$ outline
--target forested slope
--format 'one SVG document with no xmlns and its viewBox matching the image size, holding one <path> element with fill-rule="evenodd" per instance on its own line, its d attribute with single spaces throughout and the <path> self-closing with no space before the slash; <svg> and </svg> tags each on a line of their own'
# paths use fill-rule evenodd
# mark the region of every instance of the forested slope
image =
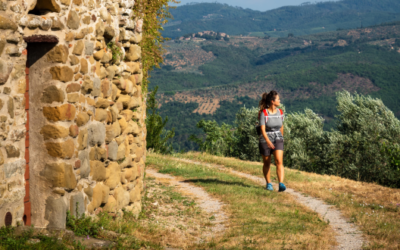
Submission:
<svg viewBox="0 0 400 250">
<path fill-rule="evenodd" d="M 306 107 L 325 117 L 325 131 L 334 126 L 336 112 L 334 93 L 343 90 L 374 96 L 382 99 L 385 105 L 393 111 L 398 118 L 400 114 L 400 22 L 392 22 L 363 28 L 333 31 L 300 36 L 292 35 L 284 37 L 253 37 L 231 36 L 229 40 L 212 40 L 196 39 L 180 41 L 174 40 L 167 43 L 168 49 L 163 67 L 153 72 L 150 87 L 159 86 L 159 97 L 161 115 L 169 117 L 167 129 L 175 127 L 176 135 L 174 141 L 174 149 L 195 149 L 193 143 L 188 141 L 189 135 L 201 132 L 195 126 L 200 119 L 215 120 L 220 123 L 224 122 L 232 124 L 236 113 L 242 105 L 248 107 L 257 106 L 261 93 L 274 89 L 278 90 L 288 112 L 303 111 Z M 379 11 L 396 10 L 399 3 L 394 1 L 381 1 L 387 4 L 380 7 L 375 3 L 369 4 Z M 335 2 L 326 5 L 345 4 L 355 7 L 359 0 Z M 357 6 L 364 11 L 369 10 L 369 6 Z M 365 0 L 363 4 L 368 5 L 369 1 Z M 314 5 L 301 7 L 314 8 Z M 238 13 L 242 10 L 234 8 Z"/>
<path fill-rule="evenodd" d="M 373 25 L 384 22 L 399 20 L 400 16 L 400 2 L 391 0 L 382 0 L 378 1 L 370 0 L 344 0 L 332 2 L 323 2 L 315 4 L 304 4 L 301 6 L 289 6 L 263 12 L 230 6 L 226 4 L 210 3 L 192 4 L 180 6 L 171 12 L 175 19 L 166 26 L 163 34 L 168 37 L 175 38 L 190 33 L 207 30 L 213 30 L 217 32 L 224 32 L 233 35 L 246 35 L 250 32 L 264 32 L 272 36 L 285 36 L 289 33 L 300 35 L 316 33 L 323 31 L 331 31 L 339 28 L 346 29 Z"/>
</svg>

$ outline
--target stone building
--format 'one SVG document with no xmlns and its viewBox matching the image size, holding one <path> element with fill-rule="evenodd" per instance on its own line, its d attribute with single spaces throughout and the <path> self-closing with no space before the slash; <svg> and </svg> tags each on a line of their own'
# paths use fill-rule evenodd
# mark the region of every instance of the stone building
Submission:
<svg viewBox="0 0 400 250">
<path fill-rule="evenodd" d="M 143 174 L 145 158 L 145 105 L 142 94 L 141 49 L 138 44 L 142 38 L 142 20 L 134 15 L 132 9 L 134 0 L 9 0 L 0 2 L 0 214 L 0 226 L 24 224 L 44 228 L 65 228 L 67 210 L 76 216 L 84 213 L 90 215 L 105 211 L 117 214 L 123 208 L 138 214 L 141 207 L 141 193 L 143 189 Z"/>
</svg>

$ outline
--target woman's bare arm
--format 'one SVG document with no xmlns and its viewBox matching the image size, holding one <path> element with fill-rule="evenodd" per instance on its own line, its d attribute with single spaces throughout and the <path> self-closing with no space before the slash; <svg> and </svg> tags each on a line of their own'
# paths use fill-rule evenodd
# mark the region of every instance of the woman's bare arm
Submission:
<svg viewBox="0 0 400 250">
<path fill-rule="evenodd" d="M 283 137 L 284 134 L 284 126 L 282 125 L 281 129 L 280 127 L 280 131 Z"/>
<path fill-rule="evenodd" d="M 261 125 L 261 129 L 262 133 L 263 136 L 266 141 L 269 148 L 274 149 L 275 147 L 271 141 L 269 139 L 266 133 L 265 126 L 266 125 Z"/>
</svg>

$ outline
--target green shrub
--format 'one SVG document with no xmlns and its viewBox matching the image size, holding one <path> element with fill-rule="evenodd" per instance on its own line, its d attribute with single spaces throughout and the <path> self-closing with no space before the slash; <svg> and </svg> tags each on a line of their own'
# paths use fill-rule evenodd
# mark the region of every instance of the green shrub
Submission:
<svg viewBox="0 0 400 250">
<path fill-rule="evenodd" d="M 383 185 L 393 187 L 400 187 L 400 171 L 398 166 L 400 158 L 399 148 L 400 138 L 400 122 L 381 100 L 356 94 L 352 95 L 345 91 L 337 93 L 337 108 L 339 112 L 337 130 L 323 131 L 323 119 L 308 109 L 303 113 L 290 114 L 285 125 L 288 129 L 285 138 L 285 165 L 292 168 L 324 174 L 332 174 L 351 179 L 369 182 L 376 182 Z"/>
<path fill-rule="evenodd" d="M 232 127 L 229 125 L 224 123 L 220 126 L 217 125 L 219 124 L 215 121 L 200 120 L 196 126 L 204 131 L 205 135 L 205 140 L 203 141 L 201 137 L 198 137 L 192 134 L 189 138 L 189 140 L 193 141 L 198 144 L 201 151 L 207 152 L 211 154 L 222 156 L 231 156 L 233 148 L 233 138 Z"/>
</svg>

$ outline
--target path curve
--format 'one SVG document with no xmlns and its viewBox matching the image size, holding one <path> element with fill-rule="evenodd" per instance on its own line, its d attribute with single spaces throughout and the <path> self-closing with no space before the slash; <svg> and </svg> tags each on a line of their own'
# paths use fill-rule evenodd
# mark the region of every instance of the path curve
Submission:
<svg viewBox="0 0 400 250">
<path fill-rule="evenodd" d="M 319 199 L 303 195 L 299 192 L 295 191 L 291 188 L 287 188 L 286 192 L 294 196 L 295 200 L 301 204 L 318 213 L 333 229 L 336 233 L 336 241 L 339 244 L 332 249 L 345 250 L 356 250 L 363 249 L 363 246 L 367 243 L 362 235 L 362 233 L 356 225 L 348 222 L 338 209 L 328 204 Z M 231 172 L 232 174 L 249 179 L 261 185 L 265 185 L 265 179 L 230 169 L 221 165 L 211 164 L 180 158 L 173 158 L 179 161 L 199 165 L 201 165 L 213 168 L 218 168 L 219 170 Z M 275 191 L 278 189 L 278 185 L 274 184 Z"/>
<path fill-rule="evenodd" d="M 215 218 L 212 222 L 211 232 L 203 235 L 205 238 L 214 237 L 225 231 L 225 223 L 229 217 L 223 212 L 223 203 L 217 199 L 209 195 L 204 189 L 185 182 L 179 180 L 175 177 L 167 174 L 163 174 L 158 172 L 154 169 L 146 168 L 146 174 L 151 176 L 159 180 L 162 179 L 168 179 L 168 182 L 178 188 L 181 192 L 194 198 L 199 207 Z"/>
</svg>

